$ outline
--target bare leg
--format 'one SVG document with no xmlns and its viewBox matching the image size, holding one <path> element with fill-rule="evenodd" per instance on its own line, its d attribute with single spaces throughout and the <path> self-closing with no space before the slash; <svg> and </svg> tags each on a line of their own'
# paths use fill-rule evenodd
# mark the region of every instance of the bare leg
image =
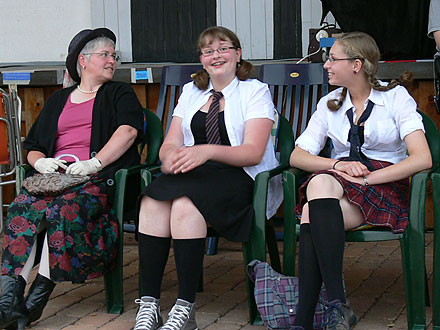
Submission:
<svg viewBox="0 0 440 330">
<path fill-rule="evenodd" d="M 357 227 L 363 223 L 364 219 L 360 210 L 356 205 L 350 204 L 347 198 L 345 197 L 343 189 L 339 182 L 332 175 L 323 174 L 314 177 L 309 183 L 307 187 L 307 197 L 309 201 L 314 199 L 327 198 L 335 198 L 340 200 L 340 205 L 344 219 L 344 226 L 346 230 Z M 301 223 L 309 223 L 309 219 L 308 204 L 306 204 L 303 209 Z"/>
<path fill-rule="evenodd" d="M 161 201 L 155 200 L 147 196 L 144 196 L 141 202 L 139 218 L 139 232 L 145 234 L 158 237 L 170 237 L 171 233 L 170 228 L 170 220 L 172 201 Z"/>
<path fill-rule="evenodd" d="M 189 198 L 185 197 L 181 197 L 173 201 L 171 213 L 171 232 L 173 240 L 175 259 L 179 285 L 178 294 L 178 298 L 193 303 L 195 300 L 197 288 L 200 276 L 202 272 L 207 228 L 205 219 Z"/>
<path fill-rule="evenodd" d="M 295 320 L 295 325 L 301 325 L 307 330 L 313 328 L 313 316 L 322 281 L 325 283 L 329 301 L 336 299 L 345 304 L 345 297 L 343 289 L 342 273 L 343 257 L 345 241 L 345 230 L 357 226 L 364 221 L 359 208 L 350 204 L 344 195 L 343 188 L 332 175 L 322 174 L 311 179 L 307 187 L 307 197 L 309 202 L 303 207 L 300 232 L 299 269 L 299 303 L 297 316 L 299 320 Z"/>
</svg>

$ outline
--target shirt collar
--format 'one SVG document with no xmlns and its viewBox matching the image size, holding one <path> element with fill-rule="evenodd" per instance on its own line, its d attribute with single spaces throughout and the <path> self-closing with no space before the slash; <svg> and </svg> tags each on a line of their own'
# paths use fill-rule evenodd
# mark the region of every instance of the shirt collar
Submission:
<svg viewBox="0 0 440 330">
<path fill-rule="evenodd" d="M 372 88 L 368 97 L 365 101 L 364 108 L 367 104 L 370 99 L 375 105 L 384 105 L 384 102 L 382 98 L 381 92 L 376 90 Z M 345 101 L 343 105 L 343 113 L 346 113 L 349 109 L 354 108 L 349 92 L 347 92 L 346 100 Z"/>
<path fill-rule="evenodd" d="M 227 99 L 232 93 L 239 83 L 239 79 L 236 77 L 222 90 L 221 91 L 225 99 Z M 212 82 L 210 80 L 207 90 L 205 90 L 203 94 L 210 94 L 210 92 L 213 88 Z"/>
</svg>

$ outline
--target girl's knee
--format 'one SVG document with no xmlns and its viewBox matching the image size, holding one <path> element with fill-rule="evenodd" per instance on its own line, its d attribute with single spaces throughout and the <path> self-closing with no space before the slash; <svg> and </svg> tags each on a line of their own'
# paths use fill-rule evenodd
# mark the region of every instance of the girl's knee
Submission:
<svg viewBox="0 0 440 330">
<path fill-rule="evenodd" d="M 306 192 L 308 201 L 309 200 L 320 198 L 334 198 L 341 199 L 343 195 L 343 189 L 339 181 L 332 176 L 328 174 L 320 174 L 313 177 L 309 182 L 307 186 L 307 190 Z"/>
<path fill-rule="evenodd" d="M 187 197 L 181 197 L 179 198 L 174 200 L 172 204 L 172 209 L 173 219 L 178 220 L 183 220 L 193 218 L 194 216 L 200 214 L 198 210 L 191 200 Z"/>
</svg>

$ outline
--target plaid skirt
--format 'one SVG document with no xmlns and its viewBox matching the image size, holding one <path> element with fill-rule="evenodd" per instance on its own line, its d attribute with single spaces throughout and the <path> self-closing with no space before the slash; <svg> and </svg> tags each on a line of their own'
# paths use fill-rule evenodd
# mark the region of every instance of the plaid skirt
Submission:
<svg viewBox="0 0 440 330">
<path fill-rule="evenodd" d="M 393 182 L 367 186 L 362 185 L 348 181 L 334 172 L 324 170 L 315 172 L 309 176 L 305 183 L 301 185 L 299 192 L 300 200 L 295 209 L 296 214 L 301 215 L 303 206 L 307 202 L 306 189 L 310 179 L 319 174 L 329 174 L 336 178 L 344 189 L 344 193 L 350 203 L 358 206 L 360 209 L 366 224 L 377 226 L 384 226 L 389 228 L 395 233 L 400 233 L 404 231 L 409 222 L 409 178 Z M 372 165 L 375 170 L 392 165 L 391 163 L 382 161 L 370 160 Z"/>
<path fill-rule="evenodd" d="M 18 276 L 29 257 L 34 242 L 43 220 L 46 220 L 49 252 L 50 276 L 53 281 L 70 281 L 78 283 L 101 276 L 110 270 L 114 268 L 118 250 L 118 222 L 114 212 L 110 207 L 108 201 L 108 195 L 102 192 L 106 185 L 104 179 L 93 176 L 89 181 L 74 187 L 54 197 L 32 196 L 23 187 L 20 193 L 9 206 L 4 236 L 2 256 L 2 275 Z M 38 239 L 40 246 L 40 235 Z"/>
</svg>

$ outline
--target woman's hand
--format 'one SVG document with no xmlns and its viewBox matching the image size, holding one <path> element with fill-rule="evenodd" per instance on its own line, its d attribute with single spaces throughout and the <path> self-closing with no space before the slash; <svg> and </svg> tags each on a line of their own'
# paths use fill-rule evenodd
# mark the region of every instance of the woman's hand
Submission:
<svg viewBox="0 0 440 330">
<path fill-rule="evenodd" d="M 197 167 L 203 164 L 210 159 L 209 153 L 209 149 L 216 146 L 204 145 L 197 145 L 195 146 L 187 147 L 183 147 L 177 150 L 175 159 L 173 163 L 170 168 L 171 173 L 175 174 L 188 172 Z"/>
<path fill-rule="evenodd" d="M 349 175 L 342 171 L 338 170 L 332 170 L 334 169 L 330 170 L 330 171 L 335 173 L 339 175 L 345 179 L 345 180 L 362 185 L 364 185 L 364 181 L 363 176 L 353 176 Z"/>
<path fill-rule="evenodd" d="M 366 166 L 360 162 L 358 161 L 338 161 L 333 165 L 333 169 L 337 170 L 338 172 L 342 172 L 348 174 L 348 176 L 353 177 L 363 177 L 369 174 L 370 172 Z"/>
<path fill-rule="evenodd" d="M 174 174 L 172 170 L 172 167 L 175 162 L 177 158 L 177 149 L 173 149 L 169 151 L 168 151 L 165 157 L 164 156 L 162 160 L 161 171 L 165 174 Z"/>
<path fill-rule="evenodd" d="M 67 169 L 67 166 L 65 165 L 66 161 L 53 158 L 47 158 L 43 157 L 38 159 L 34 162 L 33 166 L 38 172 L 43 174 L 46 173 L 52 173 L 57 172 L 58 168 Z"/>
</svg>

